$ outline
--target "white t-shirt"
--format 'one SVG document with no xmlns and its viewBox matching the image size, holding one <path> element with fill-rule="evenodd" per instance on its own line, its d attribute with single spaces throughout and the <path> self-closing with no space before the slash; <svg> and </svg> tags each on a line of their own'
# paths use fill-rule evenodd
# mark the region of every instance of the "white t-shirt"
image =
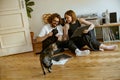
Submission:
<svg viewBox="0 0 120 80">
<path fill-rule="evenodd" d="M 49 24 L 45 24 L 47 25 L 44 25 L 39 34 L 39 37 L 43 37 L 44 36 L 50 32 L 54 29 L 57 28 L 58 32 L 57 35 L 63 35 L 63 30 L 61 25 L 56 26 L 55 28 L 51 27 L 51 25 Z"/>
</svg>

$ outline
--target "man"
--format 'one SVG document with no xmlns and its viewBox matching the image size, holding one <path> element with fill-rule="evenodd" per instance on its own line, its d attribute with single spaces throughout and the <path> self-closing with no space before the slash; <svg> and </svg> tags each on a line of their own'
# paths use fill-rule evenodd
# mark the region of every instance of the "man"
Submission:
<svg viewBox="0 0 120 80">
<path fill-rule="evenodd" d="M 59 14 L 55 13 L 53 14 L 48 18 L 48 22 L 49 24 L 44 25 L 39 35 L 39 37 L 37 37 L 37 42 L 41 42 L 48 38 L 49 37 L 53 35 L 53 34 L 52 30 L 56 28 L 57 28 L 58 32 L 56 35 L 57 38 L 58 36 L 58 40 L 60 40 L 61 42 L 63 33 L 62 26 L 60 25 L 61 23 L 61 18 Z"/>
</svg>

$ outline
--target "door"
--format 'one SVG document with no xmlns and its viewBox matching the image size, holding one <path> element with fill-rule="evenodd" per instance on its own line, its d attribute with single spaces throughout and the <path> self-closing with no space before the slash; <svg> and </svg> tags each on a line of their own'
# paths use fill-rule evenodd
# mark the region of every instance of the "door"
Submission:
<svg viewBox="0 0 120 80">
<path fill-rule="evenodd" d="M 0 56 L 4 56 L 14 54 L 30 51 L 32 51 L 32 47 L 30 34 L 29 27 L 28 18 L 26 13 L 25 2 L 24 0 L 0 0 Z"/>
</svg>

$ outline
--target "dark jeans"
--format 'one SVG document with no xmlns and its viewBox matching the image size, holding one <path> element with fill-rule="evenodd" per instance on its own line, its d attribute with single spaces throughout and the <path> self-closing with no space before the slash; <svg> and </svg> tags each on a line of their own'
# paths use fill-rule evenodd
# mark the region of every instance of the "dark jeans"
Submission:
<svg viewBox="0 0 120 80">
<path fill-rule="evenodd" d="M 90 48 L 95 51 L 98 51 L 99 49 L 99 47 L 101 43 L 97 41 L 94 33 L 94 30 L 89 31 L 87 34 L 83 34 L 81 37 L 77 37 L 71 38 L 71 39 L 76 46 L 81 49 L 82 47 L 86 45 Z"/>
<path fill-rule="evenodd" d="M 57 41 L 57 44 L 58 48 L 70 48 L 68 49 L 72 52 L 75 52 L 75 49 L 77 49 L 77 46 L 72 42 L 74 41 L 68 40 L 64 41 Z"/>
</svg>

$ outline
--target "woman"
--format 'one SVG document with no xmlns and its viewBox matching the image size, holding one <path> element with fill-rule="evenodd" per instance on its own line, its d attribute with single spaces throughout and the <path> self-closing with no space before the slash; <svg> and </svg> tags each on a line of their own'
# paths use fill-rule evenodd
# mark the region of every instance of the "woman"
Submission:
<svg viewBox="0 0 120 80">
<path fill-rule="evenodd" d="M 96 38 L 94 34 L 94 30 L 93 30 L 95 26 L 94 25 L 94 24 L 88 21 L 87 21 L 84 19 L 83 18 L 77 19 L 75 12 L 73 10 L 70 10 L 66 11 L 64 15 L 66 23 L 65 22 L 64 29 L 64 38 L 63 36 L 64 40 L 68 40 L 68 39 L 72 41 L 73 41 L 73 42 L 77 47 L 81 49 L 83 47 L 86 45 L 93 50 L 98 50 L 96 51 L 101 50 L 103 51 L 104 50 L 112 50 L 116 49 L 117 45 L 110 45 L 108 46 L 104 44 L 102 44 L 96 40 Z M 71 38 L 71 37 L 75 30 L 79 27 L 81 27 L 82 24 L 89 26 L 89 28 L 83 31 L 83 35 L 81 37 L 77 37 Z"/>
</svg>

